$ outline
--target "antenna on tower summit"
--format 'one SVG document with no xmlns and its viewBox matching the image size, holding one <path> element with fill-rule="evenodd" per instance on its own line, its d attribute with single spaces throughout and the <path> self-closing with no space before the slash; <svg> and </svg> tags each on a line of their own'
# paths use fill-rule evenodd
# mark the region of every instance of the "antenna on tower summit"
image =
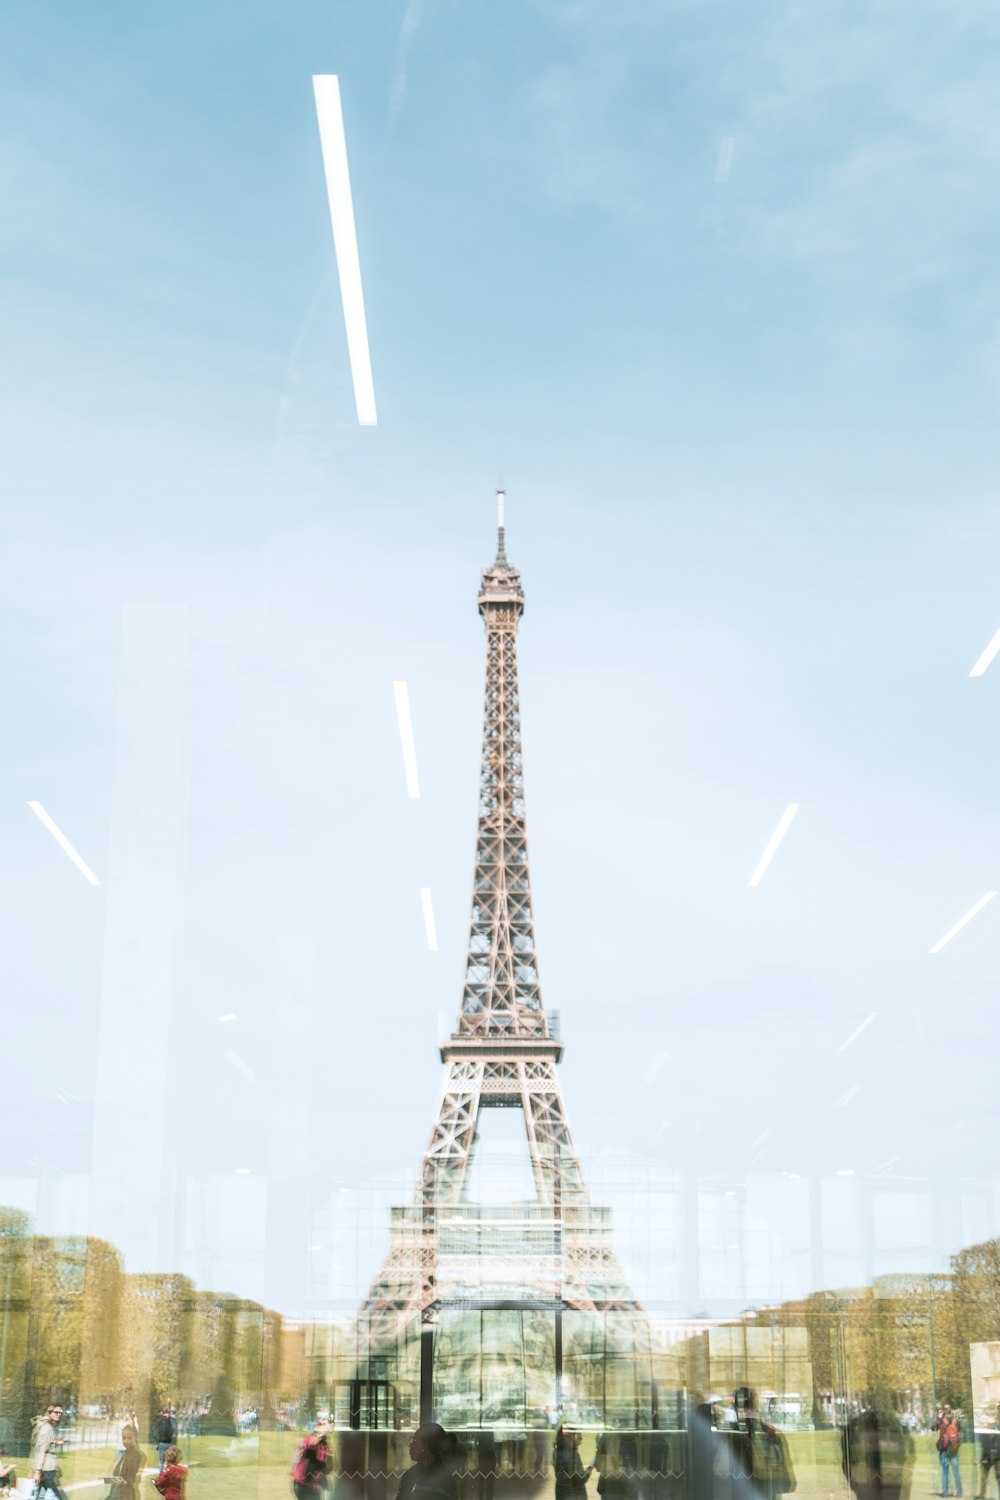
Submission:
<svg viewBox="0 0 1000 1500">
<path fill-rule="evenodd" d="M 505 490 L 499 487 L 496 493 L 497 501 L 498 527 L 498 543 L 497 562 L 506 562 L 505 549 Z"/>
</svg>

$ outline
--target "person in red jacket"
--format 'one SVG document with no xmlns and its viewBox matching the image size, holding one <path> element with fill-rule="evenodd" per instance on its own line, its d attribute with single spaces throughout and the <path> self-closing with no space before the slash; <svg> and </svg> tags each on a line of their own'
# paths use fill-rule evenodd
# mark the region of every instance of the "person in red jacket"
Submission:
<svg viewBox="0 0 1000 1500">
<path fill-rule="evenodd" d="M 153 1477 L 153 1484 L 164 1500 L 185 1500 L 187 1467 L 180 1462 L 181 1454 L 176 1446 L 168 1446 L 164 1454 L 164 1465 L 159 1475 Z"/>
<path fill-rule="evenodd" d="M 308 1500 L 325 1489 L 327 1472 L 332 1462 L 329 1441 L 330 1424 L 324 1416 L 316 1420 L 314 1431 L 300 1442 L 291 1471 L 293 1493 L 297 1500 Z"/>
</svg>

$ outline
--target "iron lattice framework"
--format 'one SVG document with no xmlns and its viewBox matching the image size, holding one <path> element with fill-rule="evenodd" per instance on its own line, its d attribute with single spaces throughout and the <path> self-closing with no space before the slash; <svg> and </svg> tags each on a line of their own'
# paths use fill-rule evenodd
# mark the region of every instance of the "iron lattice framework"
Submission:
<svg viewBox="0 0 1000 1500">
<path fill-rule="evenodd" d="M 393 1210 L 390 1251 L 361 1313 L 372 1343 L 394 1339 L 413 1318 L 428 1320 L 442 1304 L 483 1305 L 516 1297 L 591 1312 L 640 1312 L 610 1244 L 610 1211 L 593 1207 L 567 1122 L 557 1074 L 563 1047 L 546 1020 L 538 977 L 527 850 L 516 641 L 524 600 L 519 574 L 506 559 L 502 497 L 497 559 L 483 572 L 478 604 L 487 631 L 487 663 L 476 858 L 465 983 L 457 1029 L 440 1050 L 446 1070 L 442 1097 L 413 1205 Z M 534 1204 L 488 1209 L 466 1200 L 465 1192 L 481 1109 L 494 1105 L 523 1111 L 535 1193 Z"/>
</svg>

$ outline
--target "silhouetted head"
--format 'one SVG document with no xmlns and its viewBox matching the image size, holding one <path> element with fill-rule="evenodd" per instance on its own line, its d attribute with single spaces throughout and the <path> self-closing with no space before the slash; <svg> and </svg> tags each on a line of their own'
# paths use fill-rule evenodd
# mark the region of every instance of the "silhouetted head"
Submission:
<svg viewBox="0 0 1000 1500">
<path fill-rule="evenodd" d="M 409 1446 L 410 1455 L 415 1462 L 428 1466 L 433 1463 L 440 1457 L 442 1441 L 445 1435 L 444 1430 L 437 1422 L 427 1422 L 416 1429 Z"/>
</svg>

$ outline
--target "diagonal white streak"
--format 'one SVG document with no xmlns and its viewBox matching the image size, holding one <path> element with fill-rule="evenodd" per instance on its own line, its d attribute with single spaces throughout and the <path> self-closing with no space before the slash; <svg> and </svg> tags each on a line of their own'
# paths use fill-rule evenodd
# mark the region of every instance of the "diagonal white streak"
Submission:
<svg viewBox="0 0 1000 1500">
<path fill-rule="evenodd" d="M 437 951 L 438 945 L 433 910 L 431 892 L 429 888 L 420 888 L 420 893 L 424 919 L 427 942 L 429 951 L 433 952 Z"/>
<path fill-rule="evenodd" d="M 735 139 L 731 136 L 725 136 L 721 138 L 715 173 L 715 183 L 721 185 L 728 182 L 732 162 Z"/>
<path fill-rule="evenodd" d="M 791 823 L 799 809 L 800 804 L 790 803 L 785 809 L 748 883 L 750 889 L 758 886 L 763 876 Z"/>
<path fill-rule="evenodd" d="M 393 684 L 404 769 L 408 794 L 411 799 L 419 799 L 420 793 L 415 747 L 407 685 L 406 681 L 395 681 Z"/>
<path fill-rule="evenodd" d="M 1000 650 L 1000 629 L 998 629 L 969 672 L 969 677 L 982 677 Z"/>
<path fill-rule="evenodd" d="M 47 812 L 39 801 L 29 801 L 28 805 L 91 885 L 97 886 L 101 883 Z"/>
<path fill-rule="evenodd" d="M 359 425 L 376 426 L 377 420 L 371 364 L 340 93 L 338 75 L 314 75 L 313 82 L 321 144 L 357 411 Z"/>
<path fill-rule="evenodd" d="M 256 1084 L 256 1079 L 254 1072 L 241 1056 L 232 1047 L 224 1050 L 224 1055 L 236 1070 L 251 1084 Z"/>
<path fill-rule="evenodd" d="M 643 1082 L 647 1084 L 652 1083 L 659 1073 L 667 1056 L 667 1052 L 661 1051 L 655 1054 L 646 1069 L 643 1076 Z"/>
<path fill-rule="evenodd" d="M 877 1017 L 878 1012 L 872 1012 L 859 1024 L 839 1046 L 837 1050 L 840 1052 L 846 1051 Z"/>
<path fill-rule="evenodd" d="M 932 955 L 937 953 L 959 933 L 996 895 L 997 891 L 987 891 L 929 951 Z"/>
</svg>

